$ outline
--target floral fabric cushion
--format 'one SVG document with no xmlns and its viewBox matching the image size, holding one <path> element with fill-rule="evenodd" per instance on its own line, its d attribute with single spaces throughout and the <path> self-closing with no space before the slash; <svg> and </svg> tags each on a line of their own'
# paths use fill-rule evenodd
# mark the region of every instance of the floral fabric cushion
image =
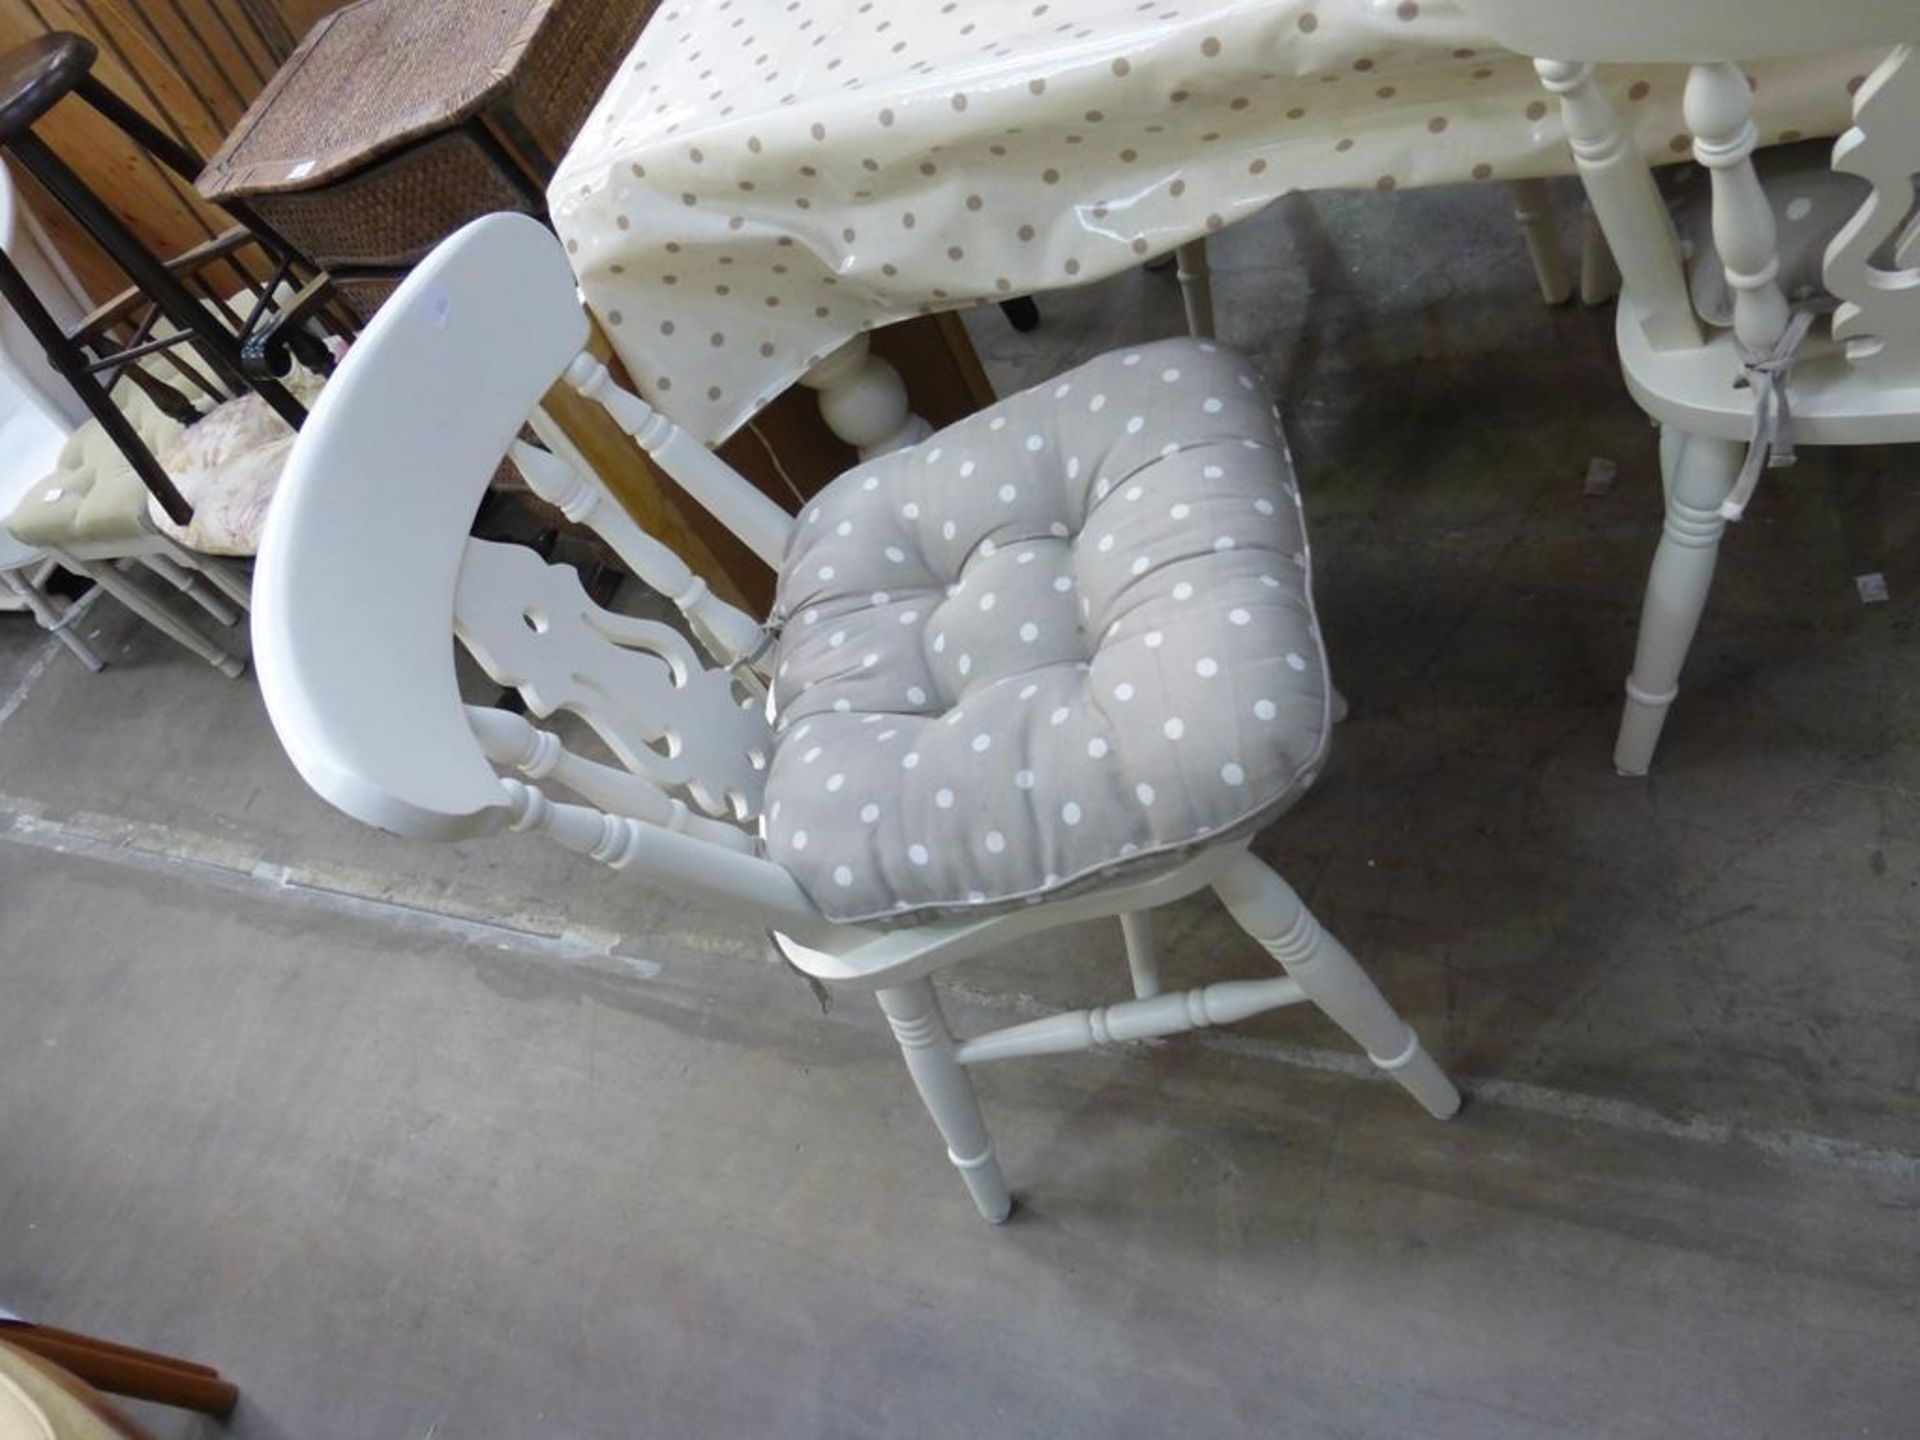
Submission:
<svg viewBox="0 0 1920 1440">
<path fill-rule="evenodd" d="M 1327 753 L 1331 688 L 1311 595 L 1309 554 L 1297 489 L 1276 413 L 1244 357 L 1213 343 L 1175 340 L 1112 353 L 957 423 L 915 447 L 860 465 L 828 486 L 801 515 L 782 571 L 776 615 L 784 621 L 775 664 L 776 750 L 766 790 L 766 845 L 830 918 L 895 924 L 990 913 L 1158 863 L 1267 822 L 1313 781 Z"/>
<path fill-rule="evenodd" d="M 195 511 L 188 526 L 177 525 L 155 499 L 149 499 L 148 514 L 154 526 L 198 553 L 249 558 L 257 553 L 270 502 L 297 436 L 257 395 L 249 393 L 219 405 L 177 435 L 156 457 Z M 298 364 L 283 383 L 295 398 L 310 408 L 320 391 L 322 379 Z"/>
</svg>

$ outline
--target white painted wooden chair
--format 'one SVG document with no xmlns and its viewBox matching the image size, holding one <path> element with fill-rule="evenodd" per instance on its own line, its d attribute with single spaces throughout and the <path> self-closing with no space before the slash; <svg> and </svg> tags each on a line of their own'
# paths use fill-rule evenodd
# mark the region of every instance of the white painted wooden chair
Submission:
<svg viewBox="0 0 1920 1440">
<path fill-rule="evenodd" d="M 908 715 L 927 738 L 903 757 L 878 718 L 859 723 L 836 702 L 794 727 L 769 716 L 768 685 L 821 696 L 777 677 L 795 656 L 852 654 L 811 611 L 788 617 L 782 638 L 716 596 L 624 512 L 538 405 L 561 378 L 611 414 L 677 482 L 771 565 L 833 535 L 828 492 L 851 503 L 880 498 L 885 460 L 843 476 L 797 521 L 629 391 L 584 349 L 589 332 L 565 255 L 547 231 L 524 217 L 494 216 L 461 230 L 412 273 L 347 356 L 302 430 L 270 517 L 254 580 L 254 662 L 272 720 L 295 766 L 318 793 L 349 814 L 402 835 L 445 840 L 508 829 L 543 833 L 577 853 L 710 901 L 770 928 L 791 963 L 823 985 L 876 993 L 918 1088 L 981 1214 L 998 1223 L 1012 1204 L 966 1072 L 970 1064 L 1184 1032 L 1312 999 L 1435 1117 L 1452 1115 L 1460 1096 L 1341 944 L 1323 932 L 1286 882 L 1249 853 L 1245 826 L 1157 861 L 1116 868 L 973 918 L 961 913 L 903 925 L 831 921 L 786 861 L 819 857 L 818 885 L 849 884 L 856 845 L 820 857 L 832 838 L 761 810 L 770 772 L 793 766 L 825 804 L 843 777 L 812 766 L 837 719 L 845 742 L 885 754 L 891 805 L 905 806 L 917 762 L 948 733 L 982 785 L 990 736 Z M 1122 918 L 1135 997 L 960 1040 L 948 1031 L 930 976 L 1020 936 L 1109 915 Z M 595 607 L 570 569 L 549 566 L 527 549 L 468 538 L 470 515 L 505 454 L 538 493 L 601 534 L 640 579 L 675 602 L 716 663 L 712 669 L 676 630 Z M 1161 994 L 1147 912 L 1209 886 L 1286 974 Z M 496 682 L 519 687 L 532 718 L 463 704 L 454 675 L 454 635 Z M 937 466 L 962 429 L 1000 433 L 1019 397 L 895 455 L 889 477 Z M 1005 573 L 1070 606 L 1072 583 L 1046 583 L 1035 545 L 999 549 Z M 540 721 L 562 710 L 583 719 L 621 764 L 577 755 Z M 991 619 L 1003 651 L 1045 642 L 1008 601 Z M 1144 428 L 1101 394 L 1074 411 L 1118 437 Z M 967 490 L 993 506 L 1018 504 L 1010 469 L 996 468 Z M 1246 554 L 1250 528 L 1202 547 L 1225 569 Z M 1067 802 L 1047 843 L 1092 829 L 1094 816 Z M 918 875 L 928 853 L 904 843 L 872 860 Z M 1114 360 L 1107 371 L 1158 386 L 1176 370 Z M 977 621 L 994 603 L 964 581 L 950 588 Z M 1221 607 L 1222 633 L 1253 633 L 1253 610 Z M 1265 656 L 1272 674 L 1311 678 L 1306 658 Z M 918 616 L 898 607 L 871 619 L 893 637 Z M 1172 750 L 1180 722 L 1150 717 L 1155 746 Z M 899 564 L 875 539 L 844 563 Z M 1066 410 L 1066 382 L 1031 394 L 1033 405 Z M 927 817 L 952 812 L 953 790 L 925 791 Z M 1247 515 L 1275 516 L 1279 487 L 1253 496 Z M 1215 347 L 1175 340 L 1180 355 L 1218 365 Z M 1018 455 L 1042 448 L 1021 426 L 1004 433 Z M 1264 595 L 1257 559 L 1239 569 L 1251 596 Z M 1006 796 L 1046 789 L 1023 769 Z M 1329 690 L 1311 701 L 1316 726 L 1336 704 Z M 1192 410 L 1210 417 L 1230 407 L 1211 393 Z M 1240 785 L 1234 765 L 1195 784 Z M 992 860 L 1007 842 L 985 831 L 980 854 Z M 879 825 L 882 804 L 869 803 L 861 821 Z M 529 420 L 547 448 L 519 439 Z M 1010 703 L 1021 676 L 995 690 Z M 1275 701 L 1250 706 L 1274 721 Z M 938 519 L 919 516 L 938 544 Z"/>
<path fill-rule="evenodd" d="M 1920 442 L 1920 234 L 1912 177 L 1920 165 L 1920 55 L 1920 9 L 1909 0 L 1697 0 L 1681 5 L 1665 0 L 1460 0 L 1503 45 L 1537 57 L 1536 69 L 1560 102 L 1574 156 L 1623 278 L 1616 334 L 1625 379 L 1636 401 L 1659 423 L 1666 521 L 1651 570 L 1614 761 L 1621 774 L 1641 775 L 1648 769 L 1707 597 L 1724 528 L 1741 515 L 1764 469 L 1792 463 L 1794 446 Z M 1789 170 L 1761 179 L 1752 160 L 1757 138 L 1741 61 L 1883 43 L 1894 47 L 1855 93 L 1855 125 L 1833 146 L 1831 170 Z M 1710 243 L 1697 246 L 1691 275 L 1645 159 L 1634 150 L 1593 73 L 1592 62 L 1688 62 L 1684 110 L 1698 160 L 1711 177 Z M 1730 313 L 1719 313 L 1705 298 L 1715 293 Z"/>
</svg>

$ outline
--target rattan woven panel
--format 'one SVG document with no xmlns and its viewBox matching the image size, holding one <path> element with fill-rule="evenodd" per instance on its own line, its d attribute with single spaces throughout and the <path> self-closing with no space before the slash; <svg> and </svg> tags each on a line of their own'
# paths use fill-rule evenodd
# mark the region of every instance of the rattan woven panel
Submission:
<svg viewBox="0 0 1920 1440">
<path fill-rule="evenodd" d="M 538 153 L 525 158 L 542 172 L 555 164 L 651 14 L 657 0 L 359 0 L 316 24 L 202 172 L 197 187 L 210 198 L 246 197 L 322 186 L 426 136 L 443 133 L 485 110 L 511 138 L 531 140 Z"/>
<path fill-rule="evenodd" d="M 254 210 L 302 252 L 327 267 L 410 265 L 456 229 L 478 216 L 500 210 L 539 214 L 539 206 L 468 132 L 459 131 L 433 138 L 361 172 L 312 191 L 259 194 L 251 200 Z"/>
<path fill-rule="evenodd" d="M 318 23 L 210 161 L 197 185 L 209 197 L 319 184 L 415 137 L 444 130 L 477 109 L 507 78 L 531 28 L 536 28 L 558 0 L 359 0 Z"/>
<path fill-rule="evenodd" d="M 547 179 L 570 145 L 617 69 L 637 41 L 660 0 L 568 0 L 554 6 L 530 39 L 523 60 L 514 71 L 501 113 L 505 122 L 517 121 L 546 164 Z"/>
</svg>

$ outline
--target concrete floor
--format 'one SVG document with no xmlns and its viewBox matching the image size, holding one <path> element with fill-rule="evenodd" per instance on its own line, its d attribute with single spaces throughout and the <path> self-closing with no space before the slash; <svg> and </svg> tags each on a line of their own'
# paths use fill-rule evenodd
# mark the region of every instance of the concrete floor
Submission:
<svg viewBox="0 0 1920 1440">
<path fill-rule="evenodd" d="M 1607 757 L 1657 510 L 1652 434 L 1617 382 L 1606 315 L 1540 307 L 1499 192 L 1291 198 L 1215 247 L 1225 336 L 1255 352 L 1283 398 L 1314 524 L 1322 614 L 1352 714 L 1324 783 L 1261 841 L 1475 1097 L 1455 1123 L 1429 1122 L 1312 1015 L 1292 1011 L 1222 1034 L 981 1072 L 983 1097 L 1023 1208 L 1000 1232 L 975 1222 L 869 1005 L 818 1008 L 742 928 L 528 840 L 426 848 L 355 827 L 307 793 L 279 752 L 250 681 L 230 682 L 102 606 L 93 619 L 114 666 L 93 678 L 19 620 L 0 619 L 0 1306 L 219 1363 L 246 1392 L 230 1432 L 251 1437 L 797 1436 L 1908 1437 L 1920 1420 L 1920 666 L 1920 482 L 1900 451 L 1806 452 L 1737 530 L 1654 778 L 1617 780 Z M 990 311 L 973 328 L 1004 386 L 1179 324 L 1171 278 L 1142 273 L 1046 300 L 1043 330 L 1017 337 Z M 1062 932 L 957 976 L 955 1020 L 976 1028 L 1124 987 L 1117 927 Z M 1263 970 L 1212 902 L 1193 899 L 1164 924 L 1175 977 Z M 1581 494 L 1590 456 L 1619 462 L 1611 494 Z M 1853 577 L 1883 572 L 1891 602 L 1863 607 Z M 217 1432 L 149 1409 L 167 1436 Z"/>
</svg>

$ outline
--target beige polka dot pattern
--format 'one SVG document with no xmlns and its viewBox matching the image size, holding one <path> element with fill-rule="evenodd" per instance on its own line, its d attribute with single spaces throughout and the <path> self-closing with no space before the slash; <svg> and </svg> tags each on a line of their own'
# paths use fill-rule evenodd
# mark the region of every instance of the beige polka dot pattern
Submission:
<svg viewBox="0 0 1920 1440">
<path fill-rule="evenodd" d="M 1449 0 L 1287 0 L 1228 8 L 1209 0 L 856 0 L 667 0 L 609 87 L 556 176 L 548 198 L 588 299 L 644 393 L 703 441 L 723 439 L 823 355 L 860 332 L 912 315 L 1099 279 L 1243 218 L 1297 188 L 1379 189 L 1560 173 L 1570 170 L 1561 124 L 1526 60 L 1491 47 Z M 1848 80 L 1871 66 L 1856 53 L 1755 66 L 1762 137 L 1835 135 L 1849 120 Z M 1602 74 L 1642 146 L 1664 161 L 1680 124 L 1681 70 L 1638 67 Z"/>
</svg>

